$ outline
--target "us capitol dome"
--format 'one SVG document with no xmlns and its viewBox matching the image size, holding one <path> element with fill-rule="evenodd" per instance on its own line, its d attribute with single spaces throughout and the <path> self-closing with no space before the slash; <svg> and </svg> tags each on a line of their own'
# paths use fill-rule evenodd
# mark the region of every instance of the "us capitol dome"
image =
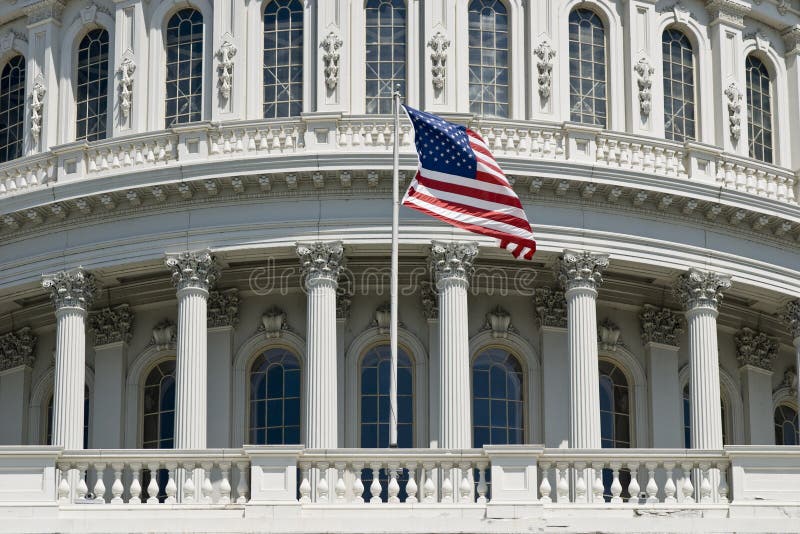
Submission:
<svg viewBox="0 0 800 534">
<path fill-rule="evenodd" d="M 274 532 L 313 533 L 794 531 L 800 523 L 800 461 L 797 372 L 800 350 L 800 1 L 784 0 L 5 0 L 0 9 L 0 532 Z M 505 172 L 531 220 L 539 248 L 531 261 L 518 261 L 495 243 L 402 207 L 399 246 L 398 447 L 389 446 L 389 296 L 393 143 L 399 140 L 401 191 L 418 169 L 412 125 L 404 115 L 395 132 L 392 94 L 397 89 L 406 104 L 478 131 Z"/>
</svg>

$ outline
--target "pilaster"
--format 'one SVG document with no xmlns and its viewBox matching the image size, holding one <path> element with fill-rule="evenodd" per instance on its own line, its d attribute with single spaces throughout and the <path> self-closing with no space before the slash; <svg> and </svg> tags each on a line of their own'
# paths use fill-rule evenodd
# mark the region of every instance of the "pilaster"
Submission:
<svg viewBox="0 0 800 534">
<path fill-rule="evenodd" d="M 788 82 L 788 94 L 789 116 L 794 117 L 800 116 L 800 23 L 783 30 L 782 35 L 786 50 L 785 57 Z M 783 161 L 786 166 L 793 169 L 800 167 L 800 151 L 795 150 L 788 150 L 788 158 Z M 793 140 L 800 140 L 800 121 L 790 120 L 786 126 L 790 129 L 789 138 Z"/>
<path fill-rule="evenodd" d="M 455 45 L 456 41 L 456 34 L 461 32 L 456 22 L 457 4 L 454 0 L 441 0 L 437 2 L 423 2 L 425 27 L 422 39 L 425 49 L 423 56 L 422 72 L 423 86 L 421 102 L 423 108 L 435 113 L 448 112 L 456 112 L 456 94 L 457 88 L 456 57 L 458 53 Z"/>
<path fill-rule="evenodd" d="M 773 411 L 772 398 L 772 385 L 773 363 L 776 356 L 778 346 L 777 341 L 760 332 L 744 327 L 736 334 L 735 339 L 743 395 L 745 423 L 745 435 L 746 443 L 752 445 L 774 445 Z"/>
<path fill-rule="evenodd" d="M 796 352 L 796 357 L 795 368 L 800 373 L 800 299 L 789 302 L 783 316 L 793 340 Z M 798 398 L 798 406 L 800 406 L 800 387 L 797 388 Z"/>
<path fill-rule="evenodd" d="M 543 404 L 544 414 L 544 441 L 546 447 L 557 447 L 566 446 L 569 442 L 570 431 L 569 418 L 570 395 L 569 384 L 569 362 L 567 316 L 567 303 L 562 290 L 544 287 L 535 289 L 534 303 L 537 314 L 537 321 L 539 326 L 540 352 L 542 359 L 542 398 L 547 400 Z"/>
<path fill-rule="evenodd" d="M 306 60 L 308 65 L 316 65 L 315 82 L 316 105 L 313 111 L 322 112 L 345 112 L 349 107 L 349 97 L 351 89 L 352 68 L 363 68 L 363 63 L 351 64 L 350 58 L 355 51 L 349 49 L 351 27 L 350 6 L 349 2 L 316 2 L 316 37 L 317 49 L 308 51 Z M 312 111 L 304 106 L 304 112 Z M 313 42 L 310 38 L 303 41 Z M 311 37 L 306 33 L 303 37 Z M 317 57 L 316 62 L 311 58 Z"/>
<path fill-rule="evenodd" d="M 28 326 L 0 336 L 0 407 L 0 445 L 24 445 L 27 437 L 28 421 L 28 410 L 31 382 L 31 371 L 35 358 L 34 350 L 36 345 L 37 338 Z"/>
<path fill-rule="evenodd" d="M 662 69 L 656 67 L 656 58 L 660 58 L 661 54 L 655 52 L 655 47 L 660 45 L 660 35 L 657 35 L 655 0 L 628 0 L 624 3 L 623 24 L 629 30 L 624 32 L 623 38 L 626 88 L 625 109 L 627 131 L 639 135 L 664 136 L 663 119 L 663 95 L 661 100 L 653 98 L 655 94 L 660 94 L 661 77 L 655 74 Z"/>
<path fill-rule="evenodd" d="M 220 291 L 209 291 L 207 316 L 208 332 L 208 373 L 214 379 L 208 382 L 208 423 L 207 444 L 209 448 L 221 448 L 233 446 L 231 441 L 232 431 L 231 415 L 232 411 L 232 382 L 234 343 L 234 330 L 239 321 L 239 301 L 238 290 L 234 288 Z"/>
<path fill-rule="evenodd" d="M 430 448 L 439 448 L 439 417 L 440 407 L 439 390 L 440 378 L 439 374 L 441 365 L 440 350 L 440 332 L 438 294 L 434 284 L 429 281 L 422 281 L 421 286 L 421 301 L 423 314 L 427 321 L 428 327 L 429 369 L 429 392 L 428 396 L 429 404 L 428 413 Z"/>
<path fill-rule="evenodd" d="M 337 384 L 345 384 L 346 378 L 345 357 L 346 359 L 345 333 L 347 322 L 350 317 L 350 312 L 352 300 L 352 296 L 344 290 L 343 286 L 340 284 L 338 288 L 336 302 L 336 336 L 337 358 Z M 345 424 L 346 422 L 344 416 L 338 422 L 337 439 L 339 444 L 344 445 L 346 431 Z M 337 387 L 337 399 L 338 405 L 342 407 L 346 406 L 345 401 L 345 387 Z"/>
<path fill-rule="evenodd" d="M 148 54 L 146 29 L 142 0 L 115 0 L 114 58 L 110 58 L 114 79 L 112 100 L 113 104 L 113 135 L 118 135 L 145 131 L 147 127 L 148 104 L 147 100 Z"/>
</svg>

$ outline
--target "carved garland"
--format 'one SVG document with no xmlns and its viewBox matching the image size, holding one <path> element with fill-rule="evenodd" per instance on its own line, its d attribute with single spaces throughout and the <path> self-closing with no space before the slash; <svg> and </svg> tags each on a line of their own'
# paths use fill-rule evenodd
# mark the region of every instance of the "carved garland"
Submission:
<svg viewBox="0 0 800 534">
<path fill-rule="evenodd" d="M 727 98 L 727 103 L 729 118 L 729 127 L 731 140 L 735 143 L 739 140 L 741 133 L 741 120 L 742 98 L 742 91 L 735 82 L 731 82 L 726 89 L 724 93 Z"/>
<path fill-rule="evenodd" d="M 552 88 L 552 73 L 553 61 L 556 55 L 556 51 L 552 47 L 550 43 L 547 39 L 543 39 L 534 51 L 537 57 L 538 83 L 538 89 L 540 96 L 543 100 L 547 100 L 551 96 Z"/>
<path fill-rule="evenodd" d="M 446 76 L 446 70 L 447 50 L 452 42 L 442 33 L 438 32 L 426 43 L 431 50 L 431 64 L 432 82 L 433 86 L 436 90 L 440 90 L 444 87 Z"/>
<path fill-rule="evenodd" d="M 218 83 L 220 96 L 225 100 L 229 99 L 232 91 L 233 73 L 234 62 L 233 58 L 236 54 L 238 50 L 236 46 L 231 41 L 226 39 L 221 45 L 216 54 L 219 60 L 219 79 Z"/>
<path fill-rule="evenodd" d="M 320 46 L 324 51 L 322 58 L 324 63 L 324 75 L 327 88 L 332 91 L 336 89 L 339 77 L 339 68 L 340 50 L 343 44 L 342 40 L 335 32 L 331 31 L 323 40 Z"/>
<path fill-rule="evenodd" d="M 651 111 L 652 93 L 651 94 L 652 82 L 652 76 L 655 70 L 647 57 L 641 57 L 634 67 L 634 70 L 637 77 L 637 83 L 639 91 L 639 99 L 640 111 L 643 118 L 649 117 Z"/>
</svg>

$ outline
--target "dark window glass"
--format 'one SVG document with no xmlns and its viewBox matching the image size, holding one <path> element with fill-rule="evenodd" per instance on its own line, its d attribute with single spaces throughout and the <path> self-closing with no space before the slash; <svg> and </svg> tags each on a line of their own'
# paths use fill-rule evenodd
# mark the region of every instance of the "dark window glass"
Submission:
<svg viewBox="0 0 800 534">
<path fill-rule="evenodd" d="M 748 112 L 748 129 L 749 151 L 750 157 L 769 163 L 773 162 L 772 129 L 771 89 L 771 79 L 765 64 L 755 56 L 749 55 L 746 59 L 746 85 Z"/>
<path fill-rule="evenodd" d="M 490 348 L 480 353 L 474 362 L 472 368 L 473 390 L 473 446 L 479 448 L 489 444 L 522 444 L 524 440 L 524 402 L 523 371 L 518 359 L 506 350 L 499 348 Z"/>
<path fill-rule="evenodd" d="M 775 431 L 775 443 L 778 445 L 800 445 L 800 435 L 798 432 L 800 425 L 798 425 L 798 412 L 791 407 L 786 405 L 781 405 L 776 408 L 774 413 Z"/>
<path fill-rule="evenodd" d="M 203 17 L 196 9 L 183 9 L 174 14 L 167 23 L 165 44 L 166 52 L 166 76 L 165 127 L 169 128 L 177 124 L 187 123 L 201 120 L 202 102 L 203 46 Z"/>
<path fill-rule="evenodd" d="M 168 360 L 159 364 L 152 369 L 146 378 L 143 395 L 142 448 L 172 448 L 174 439 L 175 395 L 175 360 Z"/>
<path fill-rule="evenodd" d="M 570 120 L 581 123 L 605 127 L 607 123 L 605 31 L 602 21 L 593 11 L 585 9 L 577 9 L 570 12 L 569 21 L 570 108 Z"/>
<path fill-rule="evenodd" d="M 469 36 L 469 89 L 470 111 L 478 115 L 490 117 L 509 117 L 509 18 L 505 5 L 499 0 L 470 0 L 468 12 Z"/>
<path fill-rule="evenodd" d="M 249 377 L 250 383 L 249 408 L 249 444 L 299 444 L 301 412 L 300 396 L 301 384 L 301 371 L 299 359 L 292 353 L 282 348 L 270 348 L 257 357 L 250 368 Z"/>
<path fill-rule="evenodd" d="M 23 156 L 23 124 L 25 108 L 25 59 L 19 55 L 10 59 L 4 66 L 0 75 L 0 163 Z"/>
<path fill-rule="evenodd" d="M 665 137 L 668 139 L 681 142 L 695 139 L 695 116 L 694 55 L 692 45 L 684 33 L 674 29 L 666 29 L 662 35 Z"/>
<path fill-rule="evenodd" d="M 621 368 L 608 361 L 602 360 L 599 362 L 601 433 L 601 443 L 603 448 L 629 448 L 631 444 L 631 403 L 630 390 L 627 378 Z M 613 480 L 613 471 L 609 469 L 603 469 L 602 477 L 604 488 L 604 499 L 609 502 L 612 496 L 611 487 Z M 630 471 L 625 468 L 620 470 L 619 477 L 623 490 L 621 495 L 624 499 L 630 497 L 627 490 L 630 479 Z"/>
<path fill-rule="evenodd" d="M 263 89 L 263 112 L 265 118 L 276 118 L 294 116 L 299 116 L 302 110 L 303 76 L 303 6 L 301 0 L 272 0 L 266 4 L 264 12 Z"/>
<path fill-rule="evenodd" d="M 406 94 L 406 8 L 404 0 L 367 0 L 365 7 L 366 23 L 365 29 L 366 57 L 365 65 L 366 95 L 366 112 L 370 114 L 389 114 L 393 112 L 393 92 L 398 89 L 401 95 Z"/>
<path fill-rule="evenodd" d="M 682 392 L 683 402 L 684 428 L 684 442 L 685 448 L 691 448 L 691 412 L 690 389 L 690 385 L 687 383 Z M 726 404 L 722 398 L 721 401 L 722 436 L 723 440 L 723 444 L 728 444 L 727 420 L 726 409 Z"/>
<path fill-rule="evenodd" d="M 88 32 L 78 45 L 76 92 L 77 115 L 76 120 L 76 139 L 92 141 L 105 138 L 107 127 L 108 73 L 109 35 L 105 29 L 96 29 Z"/>
</svg>

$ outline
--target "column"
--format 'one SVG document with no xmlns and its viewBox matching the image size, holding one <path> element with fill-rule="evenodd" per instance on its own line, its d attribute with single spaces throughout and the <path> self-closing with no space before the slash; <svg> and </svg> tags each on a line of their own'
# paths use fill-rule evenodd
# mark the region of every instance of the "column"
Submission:
<svg viewBox="0 0 800 534">
<path fill-rule="evenodd" d="M 647 371 L 650 432 L 650 446 L 658 448 L 683 448 L 685 444 L 683 437 L 683 404 L 678 365 L 679 337 L 683 332 L 683 322 L 680 314 L 668 308 L 660 308 L 645 303 L 640 314 L 642 341 L 645 348 Z"/>
<path fill-rule="evenodd" d="M 602 273 L 608 265 L 608 256 L 604 254 L 596 254 L 585 251 L 565 250 L 558 262 L 558 277 L 565 290 L 565 297 L 567 305 L 567 319 L 570 389 L 569 414 L 570 427 L 569 436 L 570 446 L 574 448 L 601 448 L 601 440 L 599 389 L 598 341 L 596 310 L 597 287 L 602 281 Z"/>
<path fill-rule="evenodd" d="M 439 337 L 439 448 L 468 448 L 472 446 L 470 360 L 469 345 L 467 288 L 473 268 L 473 262 L 479 251 L 475 242 L 445 242 L 433 241 L 430 254 L 431 269 L 434 273 L 439 297 L 440 328 Z"/>
<path fill-rule="evenodd" d="M 176 381 L 175 432 L 174 449 L 204 449 L 207 445 L 207 304 L 209 290 L 220 275 L 213 255 L 208 251 L 167 254 L 165 264 L 172 272 L 172 281 L 177 290 L 178 310 L 177 342 L 176 347 Z"/>
<path fill-rule="evenodd" d="M 110 308 L 105 308 L 89 316 L 89 330 L 94 336 L 94 361 L 95 383 L 92 401 L 92 447 L 100 449 L 124 448 L 123 437 L 125 383 L 127 372 L 127 354 L 134 317 L 127 303 Z"/>
<path fill-rule="evenodd" d="M 38 338 L 32 333 L 30 327 L 25 327 L 16 331 L 10 332 L 0 337 L 0 407 L 0 445 L 22 445 L 26 444 L 28 425 L 28 407 L 30 399 L 31 371 L 35 358 L 34 349 Z"/>
<path fill-rule="evenodd" d="M 337 376 L 338 384 L 345 384 L 346 378 L 345 357 L 346 357 L 345 334 L 346 325 L 350 315 L 350 308 L 352 300 L 352 296 L 347 289 L 340 285 L 337 292 L 336 309 L 336 320 Z M 338 421 L 337 443 L 346 446 L 346 435 L 345 418 L 343 417 Z M 346 407 L 345 394 L 345 387 L 338 388 L 337 397 L 338 405 L 342 407 Z"/>
<path fill-rule="evenodd" d="M 213 381 L 208 382 L 207 395 L 208 425 L 207 441 L 208 448 L 223 448 L 233 446 L 231 441 L 232 423 L 230 415 L 232 411 L 232 399 L 231 394 L 232 382 L 234 330 L 239 321 L 239 298 L 237 289 L 233 288 L 222 291 L 213 291 L 209 293 L 207 314 L 208 336 L 208 372 Z"/>
<path fill-rule="evenodd" d="M 772 386 L 773 364 L 777 354 L 778 342 L 762 332 L 758 332 L 746 327 L 740 330 L 735 336 L 736 348 L 742 387 L 745 416 L 745 434 L 746 444 L 753 445 L 774 445 L 773 407 L 772 398 Z"/>
<path fill-rule="evenodd" d="M 724 291 L 731 286 L 730 276 L 691 268 L 679 277 L 675 292 L 683 305 L 688 326 L 689 358 L 690 362 L 691 448 L 706 449 L 722 449 L 722 434 L 717 327 L 718 306 Z"/>
<path fill-rule="evenodd" d="M 544 287 L 535 289 L 534 301 L 539 325 L 540 341 L 540 353 L 542 357 L 542 392 L 544 415 L 544 442 L 546 447 L 557 447 L 568 446 L 570 433 L 569 418 L 569 363 L 567 317 L 567 308 L 564 291 Z"/>
<path fill-rule="evenodd" d="M 341 241 L 298 244 L 297 251 L 302 267 L 307 295 L 307 347 L 305 381 L 303 442 L 307 448 L 336 448 L 338 433 L 338 400 L 336 298 L 339 273 L 343 258 L 343 246 Z"/>
<path fill-rule="evenodd" d="M 429 405 L 428 411 L 429 435 L 429 447 L 434 448 L 439 448 L 439 368 L 440 364 L 439 345 L 440 336 L 438 295 L 433 283 L 428 280 L 421 282 L 421 301 L 423 314 L 427 321 L 428 327 L 429 367 L 428 393 Z"/>
<path fill-rule="evenodd" d="M 800 299 L 792 301 L 788 305 L 784 317 L 785 320 L 789 328 L 790 334 L 793 339 L 793 343 L 796 349 L 796 361 L 795 368 L 800 374 Z M 797 388 L 798 396 L 798 406 L 800 406 L 800 387 Z"/>
<path fill-rule="evenodd" d="M 56 317 L 56 348 L 52 444 L 61 446 L 67 449 L 83 449 L 84 396 L 85 380 L 86 325 L 87 312 L 95 292 L 95 284 L 94 277 L 79 266 L 75 269 L 43 276 L 43 287 L 50 290 Z"/>
</svg>

